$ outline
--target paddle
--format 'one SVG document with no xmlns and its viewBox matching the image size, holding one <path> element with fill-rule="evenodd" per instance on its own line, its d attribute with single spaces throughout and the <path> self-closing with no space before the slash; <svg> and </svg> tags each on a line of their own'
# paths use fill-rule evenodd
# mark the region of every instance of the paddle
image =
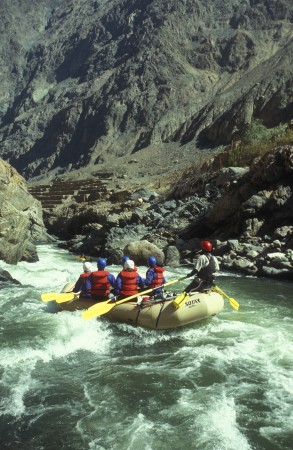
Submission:
<svg viewBox="0 0 293 450">
<path fill-rule="evenodd" d="M 82 313 L 82 317 L 87 320 L 100 316 L 107 313 L 113 308 L 118 305 L 128 301 L 137 297 L 151 292 L 156 289 L 162 288 L 188 278 L 188 276 L 184 276 L 184 277 L 176 279 L 161 285 L 138 293 L 128 297 L 124 299 L 119 300 L 113 303 L 113 301 L 109 300 L 105 302 L 97 303 L 86 310 Z"/>
<path fill-rule="evenodd" d="M 78 298 L 79 297 L 79 293 L 74 293 L 72 292 L 68 293 L 64 293 L 48 292 L 50 293 L 45 293 L 41 294 L 41 299 L 43 302 L 47 302 L 55 300 L 58 303 L 62 303 L 70 301 Z"/>
<path fill-rule="evenodd" d="M 177 309 L 178 309 L 188 300 L 189 296 L 186 292 L 183 292 L 180 294 L 174 299 L 173 304 L 176 310 Z"/>
<path fill-rule="evenodd" d="M 212 290 L 227 298 L 230 303 L 231 306 L 236 310 L 238 310 L 240 306 L 240 305 L 235 299 L 230 297 L 222 290 L 217 286 L 213 286 Z"/>
</svg>

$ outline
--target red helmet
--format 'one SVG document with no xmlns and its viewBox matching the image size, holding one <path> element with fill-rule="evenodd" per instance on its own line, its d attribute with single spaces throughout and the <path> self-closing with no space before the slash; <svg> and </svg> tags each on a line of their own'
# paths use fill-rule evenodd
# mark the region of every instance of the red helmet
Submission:
<svg viewBox="0 0 293 450">
<path fill-rule="evenodd" d="M 207 240 L 203 241 L 201 241 L 201 244 L 200 244 L 203 251 L 208 252 L 212 252 L 213 248 L 213 246 L 211 242 Z"/>
</svg>

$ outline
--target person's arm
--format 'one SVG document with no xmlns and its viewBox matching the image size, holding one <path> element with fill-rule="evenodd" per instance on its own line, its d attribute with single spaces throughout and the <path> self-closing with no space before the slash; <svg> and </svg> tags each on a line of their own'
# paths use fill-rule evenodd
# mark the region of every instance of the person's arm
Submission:
<svg viewBox="0 0 293 450">
<path fill-rule="evenodd" d="M 187 274 L 187 278 L 194 276 L 198 273 L 197 269 L 196 268 L 192 268 L 194 269 L 189 273 Z"/>
<path fill-rule="evenodd" d="M 72 291 L 75 292 L 80 292 L 82 287 L 82 281 L 80 276 L 79 278 L 75 284 L 75 285 Z"/>
<path fill-rule="evenodd" d="M 150 269 L 147 272 L 146 276 L 145 283 L 146 286 L 150 286 L 152 281 L 153 280 L 155 275 L 154 270 Z"/>
<path fill-rule="evenodd" d="M 112 287 L 115 287 L 115 281 L 116 281 L 114 276 L 113 274 L 109 274 L 108 277 L 108 281 Z"/>
<path fill-rule="evenodd" d="M 116 278 L 114 285 L 114 291 L 116 295 L 119 295 L 120 292 L 122 287 L 122 279 L 120 273 L 119 273 Z"/>
<path fill-rule="evenodd" d="M 219 262 L 217 258 L 214 256 L 213 257 L 215 261 L 215 270 L 218 271 L 220 270 Z"/>
<path fill-rule="evenodd" d="M 195 261 L 193 270 L 188 274 L 188 278 L 189 277 L 197 275 L 200 270 L 204 267 L 205 267 L 210 263 L 205 255 L 200 255 Z"/>
<path fill-rule="evenodd" d="M 139 275 L 138 275 L 136 280 L 137 284 L 139 287 L 139 288 L 144 289 L 144 286 L 145 288 L 144 282 L 141 276 Z"/>
<path fill-rule="evenodd" d="M 91 294 L 91 278 L 89 275 L 85 281 L 85 288 L 82 293 L 82 297 L 86 298 L 90 298 L 92 297 Z"/>
</svg>

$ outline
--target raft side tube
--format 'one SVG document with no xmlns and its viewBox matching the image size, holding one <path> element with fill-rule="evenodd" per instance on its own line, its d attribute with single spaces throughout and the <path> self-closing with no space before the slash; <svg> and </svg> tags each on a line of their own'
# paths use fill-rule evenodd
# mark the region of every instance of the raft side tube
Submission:
<svg viewBox="0 0 293 450">
<path fill-rule="evenodd" d="M 118 321 L 151 329 L 156 329 L 161 330 L 172 329 L 202 320 L 218 314 L 224 308 L 224 300 L 221 295 L 212 291 L 205 293 L 201 293 L 197 292 L 191 293 L 188 299 L 180 308 L 176 309 L 173 304 L 173 299 L 155 303 L 151 302 L 146 302 L 141 306 L 135 301 L 126 302 L 113 307 L 109 312 L 100 317 L 106 317 Z M 94 300 L 82 298 L 65 303 L 59 304 L 60 309 L 69 311 L 82 310 L 86 309 L 96 303 Z M 63 288 L 62 292 L 68 292 L 67 289 L 72 290 L 74 284 L 69 283 Z"/>
</svg>

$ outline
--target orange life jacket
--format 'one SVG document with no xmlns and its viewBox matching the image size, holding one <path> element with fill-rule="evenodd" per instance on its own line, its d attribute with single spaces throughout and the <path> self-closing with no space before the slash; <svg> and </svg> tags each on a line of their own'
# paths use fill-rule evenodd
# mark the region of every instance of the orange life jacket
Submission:
<svg viewBox="0 0 293 450">
<path fill-rule="evenodd" d="M 91 294 L 92 296 L 101 297 L 106 297 L 110 292 L 110 283 L 108 282 L 108 278 L 109 272 L 106 270 L 97 270 L 99 271 L 92 272 L 90 277 L 91 285 Z"/>
<path fill-rule="evenodd" d="M 164 277 L 163 273 L 165 270 L 165 268 L 157 266 L 154 266 L 150 269 L 153 269 L 157 275 L 157 277 L 152 279 L 150 287 L 154 287 L 161 286 L 164 282 Z"/>
<path fill-rule="evenodd" d="M 85 272 L 81 274 L 80 273 L 79 281 L 81 282 L 80 284 L 80 288 L 84 293 L 86 289 L 86 282 L 87 278 L 91 275 L 91 272 Z"/>
<path fill-rule="evenodd" d="M 91 272 L 84 272 L 80 274 L 80 278 L 86 280 L 91 274 Z"/>
<path fill-rule="evenodd" d="M 135 271 L 122 270 L 120 273 L 122 280 L 122 285 L 120 293 L 120 295 L 127 296 L 129 296 L 134 295 L 138 293 L 138 286 L 136 281 L 137 277 L 137 272 Z"/>
</svg>

